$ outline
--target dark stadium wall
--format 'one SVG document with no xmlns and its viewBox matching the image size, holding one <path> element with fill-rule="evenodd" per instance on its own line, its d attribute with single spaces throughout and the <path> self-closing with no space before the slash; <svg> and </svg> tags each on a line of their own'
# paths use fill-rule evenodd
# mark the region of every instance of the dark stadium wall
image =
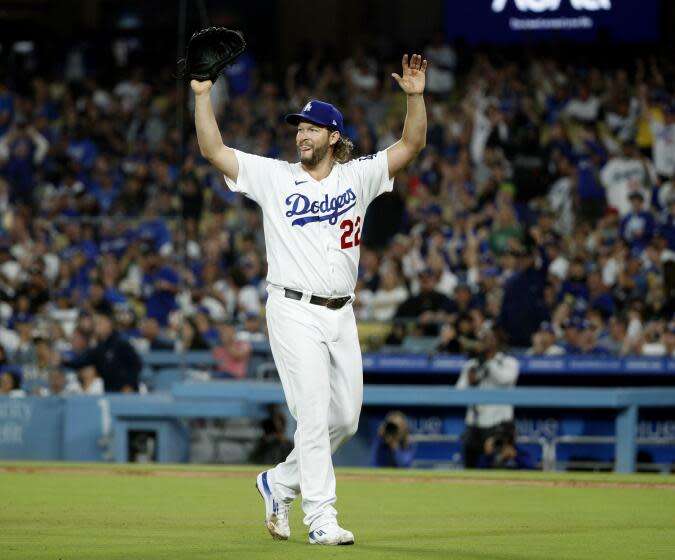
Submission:
<svg viewBox="0 0 675 560">
<path fill-rule="evenodd" d="M 411 49 L 425 43 L 434 31 L 442 26 L 444 6 L 442 2 L 425 0 L 416 4 L 416 10 L 410 10 L 410 3 L 403 0 L 378 0 L 367 2 L 356 0 L 326 0 L 320 3 L 309 3 L 298 0 L 289 0 L 283 3 L 283 9 L 279 10 L 278 30 L 279 40 L 279 53 L 284 61 L 291 60 L 297 52 L 297 47 L 302 44 L 332 46 L 339 52 L 350 53 L 354 45 L 361 43 L 371 43 L 383 35 L 393 43 L 399 43 L 402 47 Z"/>
</svg>

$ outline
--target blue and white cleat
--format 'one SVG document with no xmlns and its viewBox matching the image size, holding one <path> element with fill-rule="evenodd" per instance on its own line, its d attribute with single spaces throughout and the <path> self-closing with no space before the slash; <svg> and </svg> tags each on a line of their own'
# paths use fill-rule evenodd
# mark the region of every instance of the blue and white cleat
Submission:
<svg viewBox="0 0 675 560">
<path fill-rule="evenodd" d="M 290 508 L 290 504 L 279 501 L 273 496 L 269 485 L 267 471 L 258 474 L 256 481 L 256 487 L 258 491 L 263 499 L 265 506 L 265 523 L 268 530 L 274 540 L 287 540 L 290 535 L 290 529 L 288 521 L 288 516 Z"/>
<path fill-rule="evenodd" d="M 309 540 L 310 544 L 330 545 L 354 545 L 354 537 L 353 533 L 340 527 L 337 522 L 333 522 L 309 532 Z"/>
</svg>

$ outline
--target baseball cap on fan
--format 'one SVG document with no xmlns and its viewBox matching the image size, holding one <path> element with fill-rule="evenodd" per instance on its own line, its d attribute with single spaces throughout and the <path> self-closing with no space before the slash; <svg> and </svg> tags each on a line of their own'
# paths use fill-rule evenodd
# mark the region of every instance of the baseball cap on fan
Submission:
<svg viewBox="0 0 675 560">
<path fill-rule="evenodd" d="M 285 117 L 286 122 L 292 125 L 296 125 L 302 121 L 307 121 L 343 133 L 343 115 L 333 105 L 319 100 L 310 100 L 304 107 L 300 113 L 290 114 Z"/>
</svg>

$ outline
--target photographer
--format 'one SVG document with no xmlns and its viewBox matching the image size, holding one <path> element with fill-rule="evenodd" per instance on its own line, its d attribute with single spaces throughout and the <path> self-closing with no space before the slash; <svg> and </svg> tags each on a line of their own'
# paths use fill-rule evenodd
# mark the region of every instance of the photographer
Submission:
<svg viewBox="0 0 675 560">
<path fill-rule="evenodd" d="M 483 453 L 479 459 L 478 468 L 521 469 L 535 469 L 534 463 L 530 455 L 527 451 L 516 444 L 516 431 L 514 422 L 504 422 L 496 427 L 491 435 L 485 440 L 484 444 Z"/>
<path fill-rule="evenodd" d="M 519 363 L 515 358 L 506 355 L 498 350 L 499 346 L 497 336 L 489 325 L 485 323 L 478 335 L 478 342 L 473 345 L 469 353 L 471 359 L 466 362 L 456 384 L 457 389 L 473 388 L 492 389 L 513 387 L 516 383 L 519 373 Z M 513 422 L 514 414 L 512 405 L 473 405 L 468 407 L 465 419 L 466 428 L 463 438 L 463 449 L 464 467 L 473 468 L 478 466 L 480 457 L 484 450 L 485 441 L 494 433 L 495 428 L 506 422 Z"/>
<path fill-rule="evenodd" d="M 404 414 L 398 411 L 392 411 L 387 414 L 384 420 L 378 428 L 376 440 L 374 441 L 371 453 L 371 466 L 376 467 L 386 467 L 403 468 L 410 467 L 415 454 L 416 448 L 414 444 L 410 444 L 408 423 Z"/>
</svg>

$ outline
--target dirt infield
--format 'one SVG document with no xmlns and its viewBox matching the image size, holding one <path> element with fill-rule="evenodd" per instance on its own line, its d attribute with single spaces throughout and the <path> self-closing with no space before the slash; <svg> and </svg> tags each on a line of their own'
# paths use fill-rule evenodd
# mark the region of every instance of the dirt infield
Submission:
<svg viewBox="0 0 675 560">
<path fill-rule="evenodd" d="M 599 481 L 560 478 L 556 480 L 534 479 L 483 478 L 466 476 L 455 476 L 451 474 L 434 476 L 409 476 L 403 475 L 393 476 L 374 472 L 373 475 L 338 473 L 337 478 L 342 481 L 366 481 L 370 482 L 411 484 L 416 483 L 460 485 L 495 486 L 548 487 L 582 488 L 660 490 L 675 491 L 675 484 L 661 482 Z M 140 468 L 131 466 L 109 467 L 71 466 L 73 465 L 55 466 L 0 465 L 0 473 L 17 474 L 54 474 L 100 476 L 127 476 L 177 478 L 240 479 L 252 478 L 252 470 L 202 470 L 198 468 L 191 470 Z"/>
</svg>

